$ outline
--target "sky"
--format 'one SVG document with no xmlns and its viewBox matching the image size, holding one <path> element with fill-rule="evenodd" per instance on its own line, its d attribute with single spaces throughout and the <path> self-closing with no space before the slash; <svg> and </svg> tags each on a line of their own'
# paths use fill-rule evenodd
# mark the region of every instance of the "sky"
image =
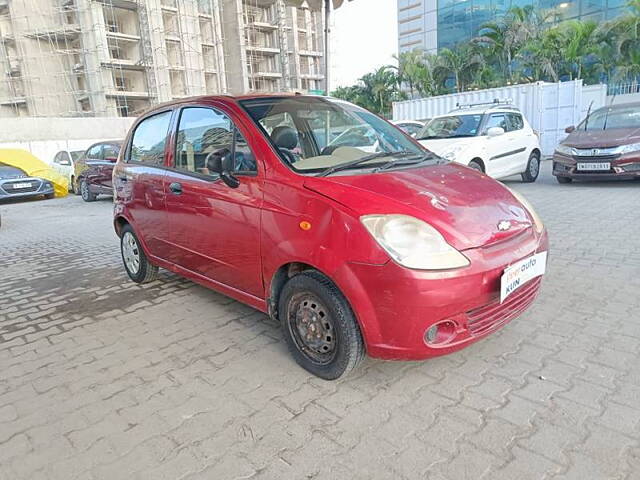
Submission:
<svg viewBox="0 0 640 480">
<path fill-rule="evenodd" d="M 369 72 L 380 66 L 394 63 L 392 55 L 397 53 L 397 0 L 353 0 L 344 2 L 340 8 L 332 12 L 331 45 L 331 57 L 330 61 L 331 71 L 331 91 L 339 86 L 352 85 L 364 74 Z"/>
</svg>

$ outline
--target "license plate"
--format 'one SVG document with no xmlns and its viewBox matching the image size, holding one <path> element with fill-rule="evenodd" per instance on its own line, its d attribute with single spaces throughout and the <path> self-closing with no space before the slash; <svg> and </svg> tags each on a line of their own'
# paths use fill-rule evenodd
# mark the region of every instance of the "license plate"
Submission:
<svg viewBox="0 0 640 480">
<path fill-rule="evenodd" d="M 579 171 L 606 171 L 610 170 L 610 162 L 580 162 L 576 164 Z"/>
<path fill-rule="evenodd" d="M 506 268 L 501 278 L 501 285 L 500 302 L 502 303 L 505 299 L 519 288 L 524 285 L 529 281 L 544 274 L 546 269 L 547 252 L 542 252 L 526 258 Z"/>
<path fill-rule="evenodd" d="M 16 189 L 27 188 L 31 188 L 33 184 L 29 183 L 15 183 L 14 185 L 13 183 L 13 188 Z"/>
</svg>

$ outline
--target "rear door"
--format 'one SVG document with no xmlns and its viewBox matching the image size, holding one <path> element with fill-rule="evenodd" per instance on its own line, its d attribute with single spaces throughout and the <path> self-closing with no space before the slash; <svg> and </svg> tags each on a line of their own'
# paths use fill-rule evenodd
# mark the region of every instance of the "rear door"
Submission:
<svg viewBox="0 0 640 480">
<path fill-rule="evenodd" d="M 103 144 L 102 153 L 101 180 L 101 184 L 104 189 L 111 191 L 113 187 L 112 181 L 113 171 L 116 162 L 119 154 L 120 148 L 119 144 Z"/>
<path fill-rule="evenodd" d="M 124 202 L 136 233 L 143 239 L 151 255 L 168 260 L 170 250 L 169 229 L 166 212 L 164 188 L 164 180 L 166 173 L 165 161 L 168 149 L 168 139 L 173 112 L 169 109 L 144 118 L 136 127 L 129 141 L 122 166 L 117 169 L 115 180 L 119 199 Z"/>
<path fill-rule="evenodd" d="M 507 123 L 509 127 L 510 133 L 513 137 L 514 150 L 518 150 L 514 157 L 514 162 L 509 165 L 511 173 L 515 174 L 524 172 L 527 166 L 529 155 L 531 152 L 531 144 L 535 139 L 535 135 L 531 129 L 525 128 L 525 124 L 522 115 L 517 112 L 507 113 Z"/>
<path fill-rule="evenodd" d="M 230 115 L 219 108 L 195 105 L 182 108 L 179 114 L 172 165 L 165 180 L 166 205 L 172 245 L 172 262 L 182 267 L 219 283 L 263 299 L 264 293 L 261 272 L 260 241 L 260 216 L 263 194 L 263 182 L 258 162 L 247 140 L 249 129 L 242 133 Z M 218 175 L 209 169 L 209 161 L 213 156 L 220 156 L 240 182 L 237 188 L 228 187 Z"/>
</svg>

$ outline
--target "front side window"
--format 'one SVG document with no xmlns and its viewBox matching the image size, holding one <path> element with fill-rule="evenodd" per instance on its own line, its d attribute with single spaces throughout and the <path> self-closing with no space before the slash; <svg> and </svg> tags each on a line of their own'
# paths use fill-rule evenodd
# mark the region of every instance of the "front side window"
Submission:
<svg viewBox="0 0 640 480">
<path fill-rule="evenodd" d="M 401 158 L 405 164 L 410 161 L 419 161 L 429 154 L 396 128 L 370 112 L 344 101 L 320 97 L 295 96 L 291 97 L 260 98 L 241 101 L 241 105 L 266 134 L 284 162 L 295 171 L 306 173 L 315 172 L 319 174 L 328 170 L 334 172 L 337 166 L 341 171 L 345 167 L 357 169 L 376 167 Z"/>
<path fill-rule="evenodd" d="M 97 159 L 101 159 L 101 155 L 102 147 L 101 145 L 95 145 L 88 150 L 87 154 L 87 158 L 96 160 Z"/>
<path fill-rule="evenodd" d="M 129 162 L 142 163 L 157 166 L 163 166 L 166 141 L 168 131 L 171 118 L 171 112 L 169 111 L 154 115 L 145 119 L 137 126 L 132 139 L 129 157 Z"/>
<path fill-rule="evenodd" d="M 213 162 L 220 158 L 225 168 L 236 173 L 255 172 L 256 168 L 255 158 L 246 141 L 237 130 L 229 117 L 215 109 L 202 107 L 190 107 L 183 109 L 181 114 L 178 129 L 176 145 L 175 168 L 184 171 L 217 178 L 218 174 L 213 169 Z"/>
<path fill-rule="evenodd" d="M 505 114 L 491 114 L 488 119 L 484 130 L 485 134 L 490 128 L 496 127 L 503 128 L 505 132 L 508 131 L 508 128 L 506 119 Z"/>
<path fill-rule="evenodd" d="M 477 136 L 482 118 L 482 114 L 468 114 L 466 115 L 456 115 L 434 118 L 424 126 L 417 136 L 419 140 L 466 137 Z"/>
<path fill-rule="evenodd" d="M 103 150 L 103 155 L 104 159 L 115 159 L 117 158 L 119 154 L 120 148 L 118 145 L 104 145 Z"/>
</svg>

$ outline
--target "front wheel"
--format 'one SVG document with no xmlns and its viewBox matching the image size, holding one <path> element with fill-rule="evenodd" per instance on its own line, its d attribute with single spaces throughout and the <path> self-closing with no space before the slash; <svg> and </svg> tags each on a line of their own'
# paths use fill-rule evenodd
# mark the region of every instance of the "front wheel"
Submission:
<svg viewBox="0 0 640 480">
<path fill-rule="evenodd" d="M 567 177 L 565 177 L 557 176 L 556 179 L 558 183 L 563 184 L 567 184 L 572 182 L 572 179 Z"/>
<path fill-rule="evenodd" d="M 121 241 L 121 253 L 126 272 L 133 281 L 137 283 L 145 283 L 150 282 L 156 279 L 158 275 L 158 267 L 150 263 L 141 247 L 138 239 L 130 225 L 125 225 L 122 230 Z"/>
<path fill-rule="evenodd" d="M 80 182 L 80 192 L 82 199 L 86 202 L 91 202 L 95 201 L 97 196 L 96 194 L 91 192 L 89 185 L 86 180 L 87 179 L 82 179 Z"/>
<path fill-rule="evenodd" d="M 530 183 L 535 182 L 539 174 L 540 168 L 540 155 L 536 152 L 532 152 L 529 158 L 526 169 L 521 175 L 523 182 Z"/>
<path fill-rule="evenodd" d="M 317 271 L 305 271 L 289 279 L 284 286 L 279 299 L 278 314 L 289 350 L 297 363 L 312 374 L 327 380 L 334 380 L 354 369 L 361 361 L 365 354 L 364 344 L 356 318 L 345 298 L 333 283 Z"/>
</svg>

